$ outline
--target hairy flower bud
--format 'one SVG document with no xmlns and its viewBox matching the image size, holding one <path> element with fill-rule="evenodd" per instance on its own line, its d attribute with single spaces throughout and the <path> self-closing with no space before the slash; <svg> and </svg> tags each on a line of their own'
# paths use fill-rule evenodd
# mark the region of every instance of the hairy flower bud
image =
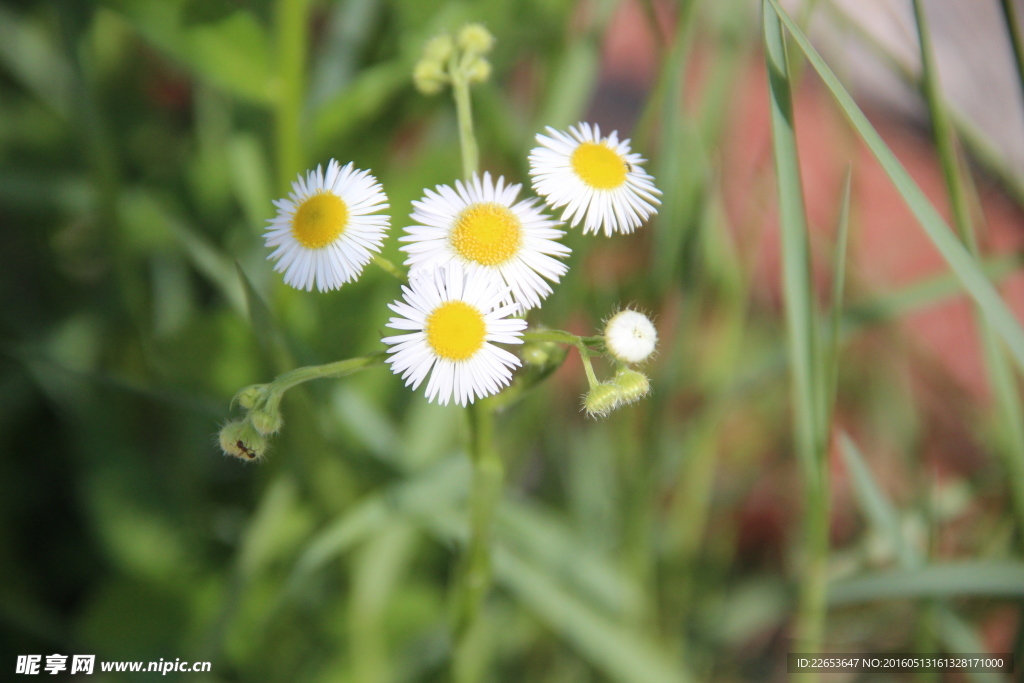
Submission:
<svg viewBox="0 0 1024 683">
<path fill-rule="evenodd" d="M 647 395 L 650 391 L 650 382 L 647 376 L 634 370 L 623 368 L 617 372 L 613 383 L 617 388 L 622 402 L 627 404 L 635 402 Z"/>
<path fill-rule="evenodd" d="M 227 423 L 222 429 L 219 434 L 220 445 L 225 454 L 245 460 L 252 460 L 262 457 L 265 453 L 267 445 L 267 439 L 257 431 L 248 420 Z"/>
<path fill-rule="evenodd" d="M 604 417 L 620 405 L 620 394 L 619 390 L 615 385 L 608 383 L 599 383 L 591 388 L 591 389 L 584 397 L 583 406 L 589 417 Z"/>
<path fill-rule="evenodd" d="M 532 366 L 543 367 L 551 363 L 553 359 L 560 357 L 560 347 L 555 342 L 532 342 L 523 346 L 521 353 L 522 358 L 525 363 Z"/>
<path fill-rule="evenodd" d="M 251 410 L 262 401 L 264 394 L 264 385 L 251 385 L 241 390 L 234 396 L 233 401 L 238 403 L 242 407 L 247 410 Z"/>
<path fill-rule="evenodd" d="M 478 55 L 486 54 L 490 51 L 494 43 L 494 37 L 482 24 L 476 23 L 469 23 L 461 28 L 458 35 L 458 45 L 465 52 Z"/>
<path fill-rule="evenodd" d="M 427 95 L 431 95 L 439 93 L 447 81 L 447 76 L 444 71 L 442 63 L 428 58 L 424 58 L 417 62 L 414 68 L 413 76 L 413 80 L 416 87 L 420 92 Z"/>
<path fill-rule="evenodd" d="M 283 427 L 283 418 L 278 408 L 252 411 L 249 415 L 249 419 L 253 427 L 261 434 L 267 436 L 277 433 Z"/>
<path fill-rule="evenodd" d="M 441 34 L 429 40 L 426 44 L 424 50 L 424 55 L 425 59 L 441 63 L 446 62 L 451 55 L 454 48 L 454 43 L 452 37 L 447 34 Z"/>
<path fill-rule="evenodd" d="M 469 81 L 473 83 L 481 83 L 487 81 L 491 74 L 491 64 L 485 59 L 481 58 L 477 58 L 467 67 L 466 72 Z"/>
</svg>

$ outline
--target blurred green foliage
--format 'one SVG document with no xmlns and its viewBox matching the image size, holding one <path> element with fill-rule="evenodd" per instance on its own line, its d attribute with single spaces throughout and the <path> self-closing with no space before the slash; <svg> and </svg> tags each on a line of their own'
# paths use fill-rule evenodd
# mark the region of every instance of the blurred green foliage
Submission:
<svg viewBox="0 0 1024 683">
<path fill-rule="evenodd" d="M 399 283 L 371 266 L 357 282 L 325 295 L 291 290 L 272 271 L 260 236 L 288 170 L 279 121 L 297 114 L 297 153 L 303 167 L 348 159 L 378 175 L 390 198 L 394 235 L 421 191 L 459 175 L 458 139 L 451 102 L 415 93 L 410 72 L 426 38 L 470 20 L 484 22 L 497 37 L 492 82 L 473 92 L 483 166 L 522 183 L 534 133 L 593 115 L 601 122 L 600 42 L 618 3 L 568 0 L 337 0 L 4 0 L 0 5 L 0 208 L 6 256 L 0 287 L 0 668 L 25 653 L 94 653 L 102 660 L 210 659 L 213 673 L 184 679 L 236 681 L 427 681 L 447 679 L 450 654 L 448 591 L 466 533 L 464 506 L 469 479 L 463 410 L 430 405 L 382 368 L 293 391 L 283 404 L 286 424 L 267 461 L 252 466 L 222 457 L 214 439 L 235 391 L 291 368 L 375 351 Z M 660 218 L 637 235 L 604 242 L 570 232 L 570 272 L 531 322 L 591 334 L 618 303 L 634 302 L 658 314 L 662 341 L 650 399 L 598 423 L 580 417 L 581 372 L 575 363 L 498 418 L 498 444 L 509 474 L 495 529 L 494 590 L 464 672 L 466 680 L 541 681 L 765 680 L 778 675 L 795 608 L 800 490 L 789 423 L 784 330 L 778 306 L 753 291 L 751 268 L 733 243 L 718 176 L 726 116 L 743 67 L 761 48 L 755 8 L 741 0 L 673 5 L 677 33 L 661 49 L 658 81 L 649 97 L 634 84 L 615 83 L 632 114 L 615 125 L 630 128 L 666 194 Z M 852 441 L 844 450 L 863 515 L 833 552 L 834 609 L 826 640 L 854 648 L 913 649 L 932 625 L 945 636 L 931 649 L 979 646 L 978 622 L 1024 592 L 1010 504 L 999 460 L 989 460 L 937 504 L 928 486 L 925 419 L 874 343 L 845 344 L 861 331 L 959 291 L 946 276 L 872 299 L 857 291 L 832 335 L 843 338 L 839 408 L 895 446 L 914 481 L 904 511 L 886 499 Z M 931 566 L 927 538 L 955 507 L 976 504 L 964 567 Z M 301 102 L 281 78 L 279 21 L 288 11 L 304 13 L 308 31 Z M 699 35 L 707 81 L 698 95 L 682 85 Z M 995 451 L 992 422 L 981 408 L 968 416 L 973 439 Z M 1018 258 L 983 263 L 990 277 L 1006 277 Z M 383 255 L 400 261 L 393 238 Z"/>
</svg>

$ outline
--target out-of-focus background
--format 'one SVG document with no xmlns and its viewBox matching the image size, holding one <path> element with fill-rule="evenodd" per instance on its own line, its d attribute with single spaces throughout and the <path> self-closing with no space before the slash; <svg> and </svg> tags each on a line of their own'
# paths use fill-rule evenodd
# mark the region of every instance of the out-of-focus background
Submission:
<svg viewBox="0 0 1024 683">
<path fill-rule="evenodd" d="M 794 450 L 780 284 L 780 248 L 760 5 L 746 0 L 450 0 L 2 0 L 0 12 L 0 671 L 12 678 L 17 654 L 96 654 L 99 660 L 211 660 L 213 672 L 179 679 L 221 681 L 434 681 L 448 678 L 450 591 L 468 478 L 463 410 L 430 405 L 384 368 L 294 391 L 284 403 L 285 428 L 266 460 L 252 465 L 222 456 L 214 439 L 236 390 L 296 367 L 375 351 L 399 283 L 371 266 L 357 282 L 327 294 L 290 290 L 271 269 L 260 233 L 296 171 L 336 158 L 374 171 L 390 196 L 393 229 L 384 254 L 400 261 L 395 237 L 423 188 L 454 181 L 461 171 L 451 97 L 425 97 L 414 90 L 410 72 L 428 37 L 479 20 L 496 35 L 493 78 L 472 93 L 484 169 L 528 185 L 526 160 L 536 132 L 587 120 L 632 139 L 665 196 L 659 216 L 633 236 L 593 237 L 569 230 L 570 273 L 530 321 L 590 335 L 621 302 L 653 313 L 661 336 L 650 399 L 597 422 L 578 411 L 586 380 L 574 354 L 547 384 L 498 418 L 497 439 L 508 473 L 495 531 L 495 581 L 474 646 L 476 681 L 764 681 L 785 679 L 801 565 L 802 484 Z M 1005 424 L 990 386 L 971 306 L 905 205 L 811 69 L 797 61 L 796 122 L 816 278 L 826 302 L 845 173 L 852 175 L 849 261 L 834 436 L 827 648 L 839 652 L 1018 652 L 1024 649 L 1021 590 L 1012 590 L 1022 539 L 1006 462 Z M 1024 308 L 1020 255 L 1024 241 L 1024 103 L 1003 11 L 998 0 L 927 0 L 939 73 L 976 191 L 969 196 L 986 262 L 1019 319 Z M 922 96 L 914 10 L 905 0 L 813 0 L 787 4 L 927 196 L 948 216 L 945 189 Z M 1001 590 L 921 599 L 908 582 L 886 581 L 910 557 L 929 564 L 969 563 Z M 301 169 L 280 156 L 283 138 L 297 140 Z M 860 461 L 840 450 L 841 433 L 858 445 Z M 287 45 L 296 16 L 307 45 Z"/>
</svg>

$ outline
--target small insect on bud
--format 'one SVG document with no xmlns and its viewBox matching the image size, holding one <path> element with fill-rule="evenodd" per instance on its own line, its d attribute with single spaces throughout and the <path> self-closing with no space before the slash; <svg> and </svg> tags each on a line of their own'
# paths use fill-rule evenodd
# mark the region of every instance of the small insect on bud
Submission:
<svg viewBox="0 0 1024 683">
<path fill-rule="evenodd" d="M 624 309 L 613 316 L 607 322 L 604 333 L 605 345 L 609 353 L 617 360 L 624 363 L 632 364 L 639 363 L 647 359 L 653 352 L 657 343 L 657 332 L 651 320 L 642 313 L 629 309 Z"/>
<path fill-rule="evenodd" d="M 477 58 L 466 68 L 466 73 L 470 82 L 475 83 L 482 83 L 488 80 L 491 74 L 491 66 L 489 62 L 482 58 Z"/>
<path fill-rule="evenodd" d="M 612 384 L 606 383 L 599 383 L 591 388 L 591 390 L 584 396 L 583 407 L 589 417 L 604 417 L 620 405 L 620 395 L 618 387 Z"/>
<path fill-rule="evenodd" d="M 495 40 L 493 36 L 482 24 L 476 23 L 470 23 L 461 28 L 458 35 L 458 44 L 461 49 L 467 53 L 479 55 L 485 54 L 489 52 L 493 46 Z"/>
<path fill-rule="evenodd" d="M 454 43 L 452 37 L 447 34 L 441 34 L 429 40 L 426 44 L 424 50 L 424 55 L 425 59 L 434 61 L 440 63 L 446 62 L 451 55 L 454 49 Z"/>
<path fill-rule="evenodd" d="M 265 453 L 267 444 L 266 438 L 253 427 L 248 420 L 231 422 L 225 425 L 219 433 L 219 442 L 224 453 L 245 460 L 253 460 L 259 458 Z"/>
<path fill-rule="evenodd" d="M 447 81 L 447 76 L 444 71 L 441 62 L 426 58 L 421 60 L 415 65 L 413 75 L 414 84 L 420 92 L 427 95 L 431 95 L 439 93 Z"/>
<path fill-rule="evenodd" d="M 634 370 L 623 368 L 617 372 L 613 382 L 618 389 L 620 397 L 623 403 L 627 404 L 635 402 L 647 395 L 650 391 L 650 382 L 647 376 Z"/>
</svg>

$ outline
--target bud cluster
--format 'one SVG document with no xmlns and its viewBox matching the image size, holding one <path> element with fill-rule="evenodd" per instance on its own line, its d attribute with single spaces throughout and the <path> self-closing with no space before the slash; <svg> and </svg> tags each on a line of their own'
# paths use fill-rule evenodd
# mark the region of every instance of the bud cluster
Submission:
<svg viewBox="0 0 1024 683">
<path fill-rule="evenodd" d="M 269 437 L 279 432 L 283 425 L 283 420 L 279 406 L 281 395 L 268 384 L 250 386 L 239 391 L 233 399 L 233 403 L 237 402 L 246 412 L 244 419 L 232 421 L 224 425 L 219 434 L 219 443 L 224 453 L 245 460 L 259 459 L 266 453 Z"/>
<path fill-rule="evenodd" d="M 583 408 L 590 417 L 604 417 L 617 408 L 639 401 L 650 392 L 650 381 L 646 375 L 630 367 L 646 360 L 653 354 L 657 341 L 657 332 L 651 320 L 645 314 L 629 309 L 625 309 L 613 315 L 607 322 L 601 340 L 607 353 L 614 361 L 617 367 L 616 373 L 612 381 L 596 382 L 592 379 L 592 369 L 588 374 L 591 389 L 583 398 Z M 584 358 L 589 369 L 589 358 Z"/>
<path fill-rule="evenodd" d="M 454 37 L 447 33 L 436 36 L 426 43 L 422 57 L 414 66 L 413 76 L 414 84 L 422 94 L 431 95 L 439 93 L 445 86 L 457 81 L 469 83 L 483 83 L 490 77 L 491 65 L 485 57 L 493 47 L 495 37 L 480 23 L 469 23 L 462 27 Z"/>
</svg>

